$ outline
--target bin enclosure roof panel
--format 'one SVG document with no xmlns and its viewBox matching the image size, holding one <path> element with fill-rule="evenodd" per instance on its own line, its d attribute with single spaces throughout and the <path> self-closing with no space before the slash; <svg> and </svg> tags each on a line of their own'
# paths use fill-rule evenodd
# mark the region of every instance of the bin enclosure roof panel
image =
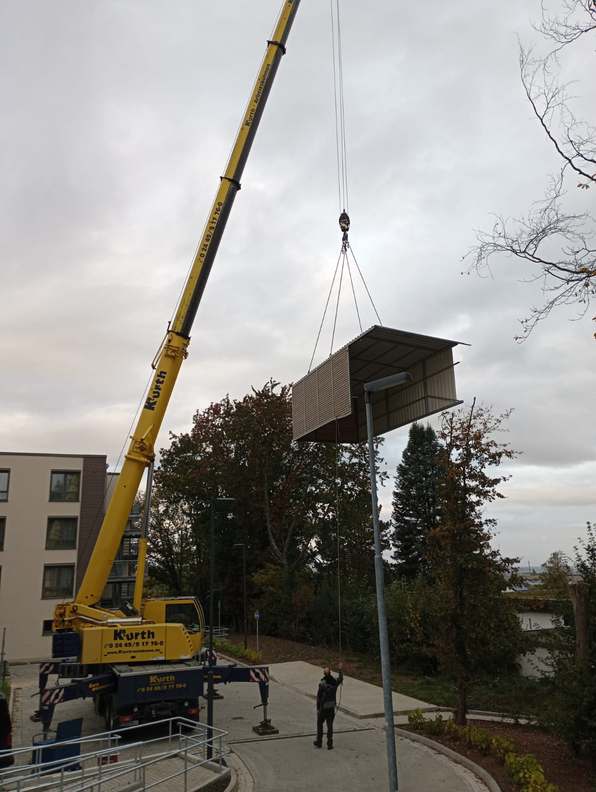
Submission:
<svg viewBox="0 0 596 792">
<path fill-rule="evenodd" d="M 375 325 L 339 350 L 295 384 L 292 391 L 293 440 L 350 443 L 364 441 L 367 437 L 364 398 L 364 383 L 404 371 L 411 373 L 411 382 L 372 394 L 375 436 L 452 407 L 462 402 L 457 399 L 454 371 L 453 348 L 461 342 L 412 333 L 391 328 Z"/>
</svg>

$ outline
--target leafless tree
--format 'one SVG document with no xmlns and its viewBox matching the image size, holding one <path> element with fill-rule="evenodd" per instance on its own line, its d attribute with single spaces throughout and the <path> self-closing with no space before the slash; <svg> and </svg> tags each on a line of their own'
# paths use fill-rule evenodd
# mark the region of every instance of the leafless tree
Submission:
<svg viewBox="0 0 596 792">
<path fill-rule="evenodd" d="M 490 231 L 477 231 L 477 243 L 468 254 L 473 259 L 472 268 L 482 275 L 489 271 L 490 259 L 496 254 L 509 254 L 534 265 L 528 281 L 541 281 L 544 299 L 541 305 L 532 307 L 528 316 L 521 321 L 522 331 L 516 340 L 524 341 L 539 322 L 548 316 L 554 308 L 563 305 L 577 305 L 579 316 L 584 316 L 596 294 L 596 223 L 594 213 L 589 210 L 574 212 L 569 210 L 568 191 L 570 186 L 584 193 L 596 187 L 596 129 L 588 123 L 577 119 L 573 112 L 574 96 L 570 93 L 571 83 L 560 82 L 563 51 L 583 37 L 596 34 L 596 0 L 562 0 L 558 14 L 552 14 L 543 1 L 541 20 L 536 29 L 549 45 L 548 53 L 540 56 L 520 44 L 520 72 L 522 85 L 532 111 L 542 131 L 552 145 L 560 163 L 559 171 L 550 177 L 543 199 L 533 204 L 524 216 L 511 219 L 498 215 Z"/>
</svg>

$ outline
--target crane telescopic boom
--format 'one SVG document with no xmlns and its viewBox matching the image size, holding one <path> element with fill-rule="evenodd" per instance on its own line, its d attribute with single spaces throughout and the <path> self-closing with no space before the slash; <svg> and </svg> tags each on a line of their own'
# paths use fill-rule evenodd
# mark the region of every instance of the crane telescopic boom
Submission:
<svg viewBox="0 0 596 792">
<path fill-rule="evenodd" d="M 187 355 L 191 329 L 229 215 L 236 195 L 247 159 L 297 11 L 300 0 L 285 0 L 272 39 L 268 42 L 267 49 L 225 171 L 212 207 L 175 315 L 154 363 L 155 372 L 111 499 L 86 571 L 73 603 L 61 609 L 60 620 L 80 617 L 100 601 L 121 541 L 144 471 L 154 457 L 154 445 L 182 363 Z"/>
</svg>

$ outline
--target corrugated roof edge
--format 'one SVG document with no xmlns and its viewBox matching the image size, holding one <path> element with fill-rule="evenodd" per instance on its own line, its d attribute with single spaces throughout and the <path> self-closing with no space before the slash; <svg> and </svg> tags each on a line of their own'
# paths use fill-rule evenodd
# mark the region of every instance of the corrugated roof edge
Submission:
<svg viewBox="0 0 596 792">
<path fill-rule="evenodd" d="M 410 336 L 431 341 L 442 341 L 453 347 L 457 345 L 471 346 L 471 343 L 432 336 L 426 334 L 416 333 L 382 325 L 373 325 L 336 350 L 324 360 L 312 369 L 305 375 L 293 383 L 293 386 L 303 381 L 311 374 L 316 371 L 328 362 L 329 358 L 352 345 L 372 331 L 379 329 L 382 330 L 388 330 L 401 333 L 407 336 Z"/>
</svg>

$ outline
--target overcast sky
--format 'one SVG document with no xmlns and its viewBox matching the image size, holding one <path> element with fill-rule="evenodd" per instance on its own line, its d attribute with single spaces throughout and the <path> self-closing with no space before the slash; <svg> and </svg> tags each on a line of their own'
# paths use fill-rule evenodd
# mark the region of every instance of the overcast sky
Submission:
<svg viewBox="0 0 596 792">
<path fill-rule="evenodd" d="M 0 7 L 0 169 L 1 321 L 0 350 L 4 382 L 0 422 L 0 450 L 106 454 L 116 461 L 195 248 L 281 0 L 38 0 L 2 0 Z M 474 229 L 490 227 L 492 212 L 518 216 L 543 194 L 547 175 L 559 164 L 524 102 L 517 67 L 517 35 L 531 42 L 539 0 L 403 3 L 342 0 L 345 92 L 353 246 L 385 325 L 469 342 L 456 352 L 459 393 L 468 402 L 475 396 L 500 411 L 515 408 L 505 439 L 524 454 L 511 466 L 512 477 L 495 512 L 500 524 L 495 541 L 503 552 L 540 564 L 553 549 L 571 550 L 587 521 L 596 519 L 596 446 L 593 410 L 596 381 L 590 314 L 576 322 L 574 310 L 558 311 L 521 346 L 513 341 L 530 306 L 540 301 L 539 285 L 521 282 L 532 273 L 513 261 L 495 262 L 492 279 L 462 275 L 462 256 L 474 242 Z M 237 397 L 271 377 L 287 383 L 306 373 L 339 247 L 329 8 L 327 0 L 303 0 L 194 328 L 192 342 L 158 444 L 167 444 L 169 431 L 187 431 L 194 411 L 227 393 Z M 346 294 L 336 336 L 341 345 L 358 333 L 356 318 Z M 385 457 L 393 472 L 407 438 L 407 427 L 386 438 Z M 566 63 L 571 74 L 593 73 L 587 50 L 577 50 Z M 594 82 L 588 79 L 574 88 L 580 103 L 595 106 Z M 570 197 L 582 210 L 594 202 L 590 190 Z M 373 313 L 362 298 L 365 327 L 373 323 Z"/>
</svg>

